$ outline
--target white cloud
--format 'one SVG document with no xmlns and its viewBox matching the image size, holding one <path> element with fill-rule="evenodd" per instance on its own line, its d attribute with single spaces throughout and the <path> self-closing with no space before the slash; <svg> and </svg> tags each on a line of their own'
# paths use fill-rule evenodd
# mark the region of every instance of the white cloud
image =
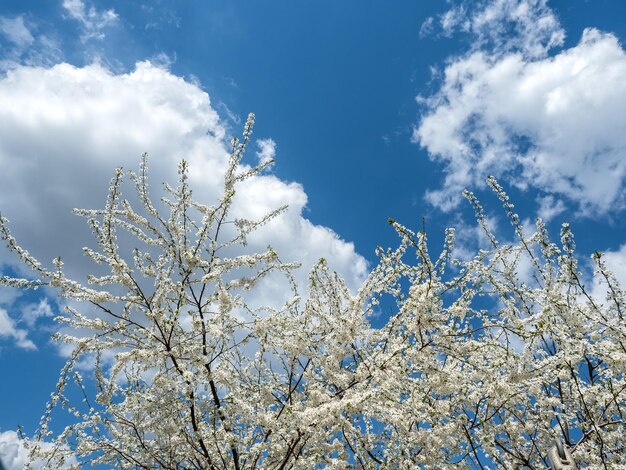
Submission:
<svg viewBox="0 0 626 470">
<path fill-rule="evenodd" d="M 538 197 L 539 207 L 537 214 L 541 219 L 545 221 L 549 221 L 566 210 L 566 206 L 562 200 L 558 199 L 551 195 Z"/>
<path fill-rule="evenodd" d="M 84 0 L 63 0 L 63 7 L 67 12 L 69 17 L 79 22 L 84 30 L 82 37 L 83 40 L 92 39 L 103 39 L 105 36 L 103 30 L 115 24 L 118 20 L 118 14 L 112 9 L 101 11 L 92 6 L 86 7 Z"/>
<path fill-rule="evenodd" d="M 16 346 L 22 349 L 33 350 L 37 349 L 36 345 L 28 338 L 28 332 L 23 329 L 17 328 L 15 322 L 8 314 L 6 310 L 0 308 L 0 338 L 10 338 L 14 340 Z"/>
<path fill-rule="evenodd" d="M 445 210 L 457 206 L 462 188 L 481 186 L 486 175 L 491 174 L 521 188 L 532 187 L 556 198 L 565 198 L 576 203 L 583 212 L 599 215 L 624 206 L 624 179 L 626 175 L 626 102 L 626 55 L 615 36 L 587 28 L 578 45 L 547 58 L 531 59 L 520 53 L 495 55 L 482 51 L 477 51 L 453 61 L 446 67 L 442 88 L 435 96 L 422 100 L 428 107 L 428 111 L 414 130 L 413 139 L 427 150 L 431 159 L 444 164 L 446 174 L 443 188 L 427 193 L 427 200 Z M 557 203 L 549 212 L 546 205 L 543 210 L 552 215 L 560 208 Z"/>
<path fill-rule="evenodd" d="M 434 24 L 435 20 L 433 16 L 426 18 L 423 22 L 420 28 L 419 35 L 420 39 L 428 36 L 431 35 L 434 29 Z"/>
<path fill-rule="evenodd" d="M 15 431 L 0 432 L 0 460 L 6 470 L 22 470 L 28 462 L 28 449 L 26 449 L 21 439 L 20 439 Z"/>
<path fill-rule="evenodd" d="M 479 249 L 491 249 L 492 247 L 489 238 L 482 227 L 474 220 L 467 222 L 459 218 L 450 225 L 455 229 L 455 241 L 452 252 L 452 258 L 464 261 L 468 261 L 473 258 Z M 498 222 L 496 217 L 485 216 L 485 223 L 491 233 L 495 235 L 497 240 L 502 240 L 504 236 L 500 236 Z"/>
<path fill-rule="evenodd" d="M 197 86 L 147 62 L 141 62 L 131 73 L 115 74 L 100 65 L 78 68 L 64 63 L 50 68 L 20 66 L 10 71 L 0 81 L 0 155 L 0 211 L 11 220 L 10 227 L 21 244 L 44 263 L 57 256 L 63 257 L 68 274 L 81 281 L 95 268 L 81 253 L 81 247 L 91 244 L 91 232 L 83 220 L 71 214 L 72 207 L 98 208 L 104 205 L 108 183 L 115 167 L 137 168 L 141 153 L 148 151 L 152 186 L 158 191 L 160 181 L 175 182 L 177 162 L 183 157 L 190 162 L 190 179 L 197 200 L 211 203 L 221 194 L 221 181 L 228 157 L 227 137 L 221 120 L 212 106 L 208 95 Z M 284 261 L 303 261 L 303 266 L 296 274 L 301 286 L 307 285 L 308 269 L 321 257 L 327 258 L 333 268 L 346 278 L 350 287 L 356 288 L 368 270 L 365 260 L 355 252 L 353 244 L 343 241 L 330 229 L 312 224 L 301 215 L 308 199 L 301 185 L 282 181 L 274 175 L 266 174 L 255 177 L 239 187 L 233 217 L 260 214 L 289 203 L 289 210 L 250 238 L 249 250 L 263 250 L 270 242 Z M 268 301 L 285 287 L 277 284 L 270 286 L 262 299 Z M 3 248 L 0 252 L 0 263 L 16 262 Z M 266 153 L 273 147 L 266 142 Z"/>
<path fill-rule="evenodd" d="M 466 3 L 462 3 L 444 13 L 440 18 L 441 27 L 444 35 L 450 35 L 457 31 L 469 33 L 473 35 L 472 48 L 477 49 L 489 48 L 493 53 L 508 53 L 514 51 L 520 52 L 529 57 L 544 57 L 550 49 L 563 43 L 565 34 L 552 10 L 547 5 L 547 0 L 487 0 L 476 2 L 469 7 Z"/>
<path fill-rule="evenodd" d="M 24 18 L 21 15 L 14 18 L 11 18 L 0 16 L 0 32 L 3 35 L 16 46 L 20 48 L 25 48 L 29 46 L 34 42 L 34 38 L 29 29 L 24 22 Z"/>
<path fill-rule="evenodd" d="M 33 328 L 35 324 L 40 318 L 53 316 L 53 312 L 48 300 L 45 298 L 36 304 L 28 304 L 22 308 L 22 314 L 21 319 L 29 328 Z"/>
<path fill-rule="evenodd" d="M 617 281 L 618 286 L 612 284 L 612 291 L 608 286 L 605 277 L 596 273 L 587 285 L 591 285 L 591 296 L 596 302 L 604 304 L 613 304 L 614 301 L 610 295 L 614 292 L 618 294 L 618 298 L 623 295 L 626 290 L 626 244 L 622 244 L 617 250 L 608 250 L 602 253 L 602 261 L 612 277 L 611 282 Z M 594 260 L 593 262 L 593 268 L 597 268 Z M 588 263 L 592 263 L 591 259 Z"/>
<path fill-rule="evenodd" d="M 274 140 L 269 138 L 267 139 L 260 139 L 256 141 L 257 145 L 259 149 L 256 153 L 259 163 L 262 164 L 274 159 L 276 154 L 276 144 Z"/>
<path fill-rule="evenodd" d="M 21 291 L 11 287 L 0 286 L 0 306 L 5 306 L 5 307 L 13 305 L 18 298 L 19 298 L 22 293 Z"/>
<path fill-rule="evenodd" d="M 602 258 L 605 262 L 607 267 L 613 274 L 620 284 L 622 288 L 626 288 L 626 244 L 624 244 L 616 251 L 608 251 L 604 253 Z"/>
<path fill-rule="evenodd" d="M 0 460 L 6 470 L 23 470 L 29 461 L 29 450 L 25 445 L 24 440 L 20 438 L 17 432 L 13 431 L 0 432 Z M 34 470 L 38 470 L 46 468 L 44 460 L 35 460 L 30 467 Z M 69 466 L 79 464 L 74 456 L 70 456 L 67 460 L 63 468 L 69 468 Z M 44 449 L 49 448 L 50 444 L 45 442 L 38 444 Z"/>
<path fill-rule="evenodd" d="M 34 65 L 43 65 L 58 62 L 62 54 L 59 44 L 54 38 L 42 33 L 38 31 L 38 25 L 32 20 L 26 21 L 23 16 L 10 17 L 4 16 L 0 16 L 0 37 L 6 38 L 8 42 L 3 49 L 0 55 L 0 72 L 7 71 L 21 64 Z"/>
</svg>

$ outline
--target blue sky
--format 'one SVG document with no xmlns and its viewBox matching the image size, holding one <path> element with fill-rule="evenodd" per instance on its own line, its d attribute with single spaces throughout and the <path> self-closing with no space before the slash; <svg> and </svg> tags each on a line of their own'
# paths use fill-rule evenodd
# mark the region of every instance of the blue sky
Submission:
<svg viewBox="0 0 626 470">
<path fill-rule="evenodd" d="M 275 155 L 277 163 L 260 184 L 243 190 L 242 214 L 252 201 L 265 208 L 289 202 L 291 210 L 273 230 L 259 235 L 258 246 L 268 242 L 291 258 L 304 257 L 304 272 L 320 255 L 335 261 L 333 266 L 354 288 L 373 262 L 376 245 L 393 246 L 397 238 L 386 222 L 389 216 L 417 230 L 425 224 L 435 252 L 442 240 L 445 226 L 457 226 L 461 253 L 477 247 L 470 209 L 458 196 L 463 188 L 474 190 L 484 202 L 499 237 L 510 240 L 512 233 L 483 181 L 494 173 L 509 192 L 523 219 L 546 218 L 556 238 L 561 222 L 571 221 L 583 261 L 595 250 L 602 250 L 619 278 L 626 280 L 626 241 L 624 237 L 624 178 L 626 174 L 626 56 L 622 44 L 626 37 L 626 4 L 620 0 L 519 0 L 379 2 L 367 1 L 288 1 L 260 2 L 176 1 L 4 0 L 0 6 L 0 211 L 9 218 L 17 239 L 44 262 L 62 254 L 72 274 L 83 278 L 89 267 L 79 254 L 90 233 L 69 212 L 72 207 L 99 207 L 104 201 L 107 183 L 116 165 L 135 168 L 143 151 L 151 153 L 155 180 L 173 180 L 175 161 L 186 156 L 196 169 L 192 179 L 200 196 L 215 197 L 215 175 L 222 171 L 225 139 L 239 132 L 248 112 L 256 112 L 255 138 L 260 140 L 246 157 L 249 164 L 262 154 Z M 66 353 L 48 341 L 57 304 L 53 292 L 15 294 L 4 289 L 0 293 L 0 420 L 0 453 L 18 462 L 14 431 L 19 423 L 32 434 Z M 20 269 L 13 257 L 1 250 L 0 271 L 6 274 Z"/>
</svg>

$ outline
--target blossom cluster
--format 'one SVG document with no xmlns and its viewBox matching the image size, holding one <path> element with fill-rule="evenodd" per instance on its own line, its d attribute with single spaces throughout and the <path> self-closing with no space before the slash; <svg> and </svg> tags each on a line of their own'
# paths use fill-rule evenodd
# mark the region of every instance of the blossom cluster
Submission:
<svg viewBox="0 0 626 470">
<path fill-rule="evenodd" d="M 123 468 L 211 469 L 294 468 L 474 468 L 483 466 L 544 468 L 555 438 L 563 440 L 579 463 L 592 467 L 614 468 L 626 465 L 626 376 L 625 295 L 598 253 L 594 256 L 597 272 L 606 287 L 607 299 L 595 299 L 583 286 L 571 230 L 563 225 L 560 243 L 552 242 L 542 221 L 537 219 L 534 233 L 527 234 L 502 188 L 492 178 L 488 182 L 501 200 L 517 236 L 517 242 L 503 245 L 491 232 L 477 197 L 466 192 L 490 245 L 468 261 L 452 260 L 455 233 L 449 229 L 441 255 L 432 260 L 425 235 L 390 220 L 400 239 L 397 248 L 377 251 L 379 261 L 356 293 L 321 259 L 310 274 L 309 286 L 301 293 L 290 275 L 297 265 L 283 262 L 271 247 L 260 253 L 231 255 L 255 229 L 269 222 L 285 209 L 279 208 L 259 220 L 233 220 L 230 214 L 238 183 L 260 173 L 271 161 L 243 170 L 240 162 L 252 132 L 254 117 L 250 115 L 241 141 L 235 139 L 221 197 L 213 206 L 195 202 L 187 180 L 187 162 L 179 164 L 179 184 L 161 201 L 165 214 L 149 195 L 146 155 L 137 174 L 130 172 L 141 210 L 122 198 L 123 171 L 116 171 L 104 210 L 75 210 L 87 219 L 99 248 L 83 252 L 109 273 L 89 276 L 87 285 L 67 278 L 59 258 L 49 270 L 30 255 L 10 234 L 6 219 L 0 219 L 1 238 L 36 272 L 35 280 L 0 277 L 0 284 L 21 287 L 54 286 L 67 302 L 56 339 L 74 347 L 34 439 L 30 441 L 31 455 L 58 469 L 75 455 L 84 462 Z M 268 275 L 283 275 L 292 289 L 284 305 L 252 308 L 247 301 Z M 55 407 L 63 407 L 74 415 L 73 423 L 55 435 L 48 424 Z M 370 320 L 381 302 L 394 308 L 385 326 L 374 328 Z M 133 251 L 127 254 L 117 238 L 121 231 L 137 240 Z M 84 403 L 73 403 L 66 391 L 72 383 L 84 392 Z M 80 360 L 94 361 L 93 377 L 82 378 L 78 365 Z M 520 264 L 530 262 L 532 273 L 520 279 Z"/>
</svg>

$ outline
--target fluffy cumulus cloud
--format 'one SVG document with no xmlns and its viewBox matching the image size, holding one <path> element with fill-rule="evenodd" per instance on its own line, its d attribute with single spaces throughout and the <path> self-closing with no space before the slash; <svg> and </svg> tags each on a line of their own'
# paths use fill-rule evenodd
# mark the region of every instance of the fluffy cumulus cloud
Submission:
<svg viewBox="0 0 626 470">
<path fill-rule="evenodd" d="M 196 200 L 212 204 L 221 193 L 222 178 L 228 159 L 228 148 L 226 132 L 206 93 L 196 85 L 147 62 L 141 62 L 131 73 L 115 74 L 98 64 L 80 68 L 64 63 L 49 68 L 18 66 L 0 80 L 0 147 L 0 210 L 10 221 L 10 227 L 23 246 L 46 264 L 58 255 L 63 258 L 69 274 L 81 281 L 95 268 L 81 253 L 81 247 L 92 244 L 90 230 L 82 219 L 71 214 L 72 207 L 102 208 L 106 198 L 108 183 L 115 167 L 138 168 L 141 153 L 149 152 L 150 179 L 154 192 L 158 193 L 160 182 L 165 181 L 175 184 L 177 164 L 182 157 L 190 162 L 190 178 Z M 302 261 L 303 267 L 296 272 L 299 283 L 305 287 L 309 270 L 320 257 L 328 258 L 333 268 L 346 278 L 351 288 L 356 288 L 367 272 L 366 261 L 356 253 L 353 244 L 343 241 L 330 229 L 313 224 L 301 215 L 308 200 L 302 186 L 267 173 L 255 177 L 240 186 L 232 217 L 257 217 L 287 203 L 289 209 L 250 238 L 249 250 L 264 250 L 270 243 L 285 261 Z M 284 285 L 268 281 L 261 301 L 285 297 Z M 46 306 L 35 306 L 24 314 L 24 324 L 50 314 Z M 273 156 L 276 146 L 269 138 L 259 140 L 259 159 Z M 0 250 L 0 265 L 17 261 L 5 250 Z"/>
<path fill-rule="evenodd" d="M 0 432 L 0 459 L 6 470 L 22 470 L 28 462 L 28 450 L 24 445 L 23 441 L 20 439 L 15 431 Z"/>
<path fill-rule="evenodd" d="M 478 38 L 478 45 L 462 56 L 451 60 L 445 68 L 441 89 L 434 96 L 418 98 L 427 109 L 413 134 L 413 139 L 426 149 L 431 159 L 444 165 L 444 187 L 427 193 L 427 199 L 436 206 L 448 211 L 457 205 L 463 188 L 481 187 L 488 173 L 524 189 L 530 187 L 540 191 L 538 198 L 539 212 L 549 219 L 566 209 L 566 202 L 573 202 L 582 213 L 599 215 L 623 208 L 626 170 L 626 83 L 623 78 L 626 73 L 626 54 L 614 35 L 587 28 L 576 46 L 549 55 L 548 51 L 562 41 L 562 29 L 543 1 L 496 0 L 486 4 L 469 18 L 459 19 L 462 10 L 452 9 L 446 23 L 462 25 Z M 518 26 L 501 38 L 500 31 L 506 30 L 507 18 Z"/>
<path fill-rule="evenodd" d="M 29 462 L 28 453 L 27 442 L 19 436 L 17 432 L 13 431 L 8 431 L 4 432 L 0 432 L 0 463 L 1 461 L 5 470 L 23 470 Z M 37 460 L 30 463 L 30 468 L 37 470 L 45 468 L 45 461 Z M 65 461 L 67 462 L 62 468 L 70 468 L 70 466 L 79 464 L 73 455 Z M 45 448 L 51 444 L 41 443 L 41 447 Z"/>
</svg>

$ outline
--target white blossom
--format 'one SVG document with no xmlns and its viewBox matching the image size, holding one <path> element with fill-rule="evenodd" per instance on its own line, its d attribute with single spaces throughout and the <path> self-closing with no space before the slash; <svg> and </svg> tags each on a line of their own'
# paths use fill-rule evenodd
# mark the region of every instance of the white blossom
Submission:
<svg viewBox="0 0 626 470">
<path fill-rule="evenodd" d="M 571 229 L 564 224 L 559 245 L 549 240 L 544 222 L 537 220 L 535 233 L 527 234 L 502 187 L 492 178 L 487 181 L 501 201 L 518 239 L 514 245 L 497 241 L 474 194 L 465 193 L 490 244 L 467 261 L 453 259 L 455 233 L 448 229 L 441 255 L 431 261 L 426 235 L 390 221 L 400 240 L 396 249 L 377 249 L 379 262 L 355 294 L 323 259 L 311 270 L 307 292 L 299 292 L 290 274 L 298 265 L 285 263 L 270 246 L 265 252 L 230 256 L 229 246 L 244 245 L 249 234 L 285 209 L 279 208 L 257 221 L 228 218 L 239 183 L 265 169 L 264 164 L 243 171 L 239 163 L 251 136 L 254 117 L 250 115 L 241 141 L 235 139 L 221 199 L 208 205 L 194 201 L 187 180 L 188 163 L 180 162 L 178 188 L 167 186 L 166 213 L 159 212 L 148 194 L 147 157 L 143 156 L 139 174 L 130 173 L 142 206 L 138 210 L 120 196 L 125 174 L 116 171 L 104 210 L 76 210 L 91 226 L 99 248 L 83 250 L 97 264 L 108 267 L 111 272 L 88 277 L 90 288 L 65 276 L 60 258 L 48 269 L 22 248 L 10 234 L 7 220 L 0 217 L 0 233 L 7 244 L 34 272 L 35 280 L 0 277 L 0 284 L 16 287 L 53 286 L 70 302 L 59 319 L 65 327 L 55 338 L 74 348 L 29 447 L 32 462 L 48 462 L 48 468 L 59 468 L 74 457 L 116 468 L 419 468 L 474 468 L 483 465 L 505 468 L 544 468 L 555 437 L 563 440 L 581 466 L 613 468 L 625 467 L 626 351 L 625 295 L 599 254 L 594 255 L 597 274 L 607 288 L 605 303 L 589 295 L 582 283 Z M 250 308 L 246 302 L 269 273 L 283 273 L 291 289 L 282 308 Z M 60 406 L 72 414 L 74 423 L 55 436 L 50 427 L 51 412 Z M 376 305 L 392 306 L 386 325 L 375 330 L 369 320 Z M 117 231 L 130 233 L 138 243 L 127 258 L 117 243 Z M 78 374 L 81 359 L 94 361 L 93 378 Z M 81 404 L 70 400 L 69 386 L 76 386 L 85 394 Z M 531 274 L 519 279 L 520 262 L 530 260 Z"/>
</svg>

